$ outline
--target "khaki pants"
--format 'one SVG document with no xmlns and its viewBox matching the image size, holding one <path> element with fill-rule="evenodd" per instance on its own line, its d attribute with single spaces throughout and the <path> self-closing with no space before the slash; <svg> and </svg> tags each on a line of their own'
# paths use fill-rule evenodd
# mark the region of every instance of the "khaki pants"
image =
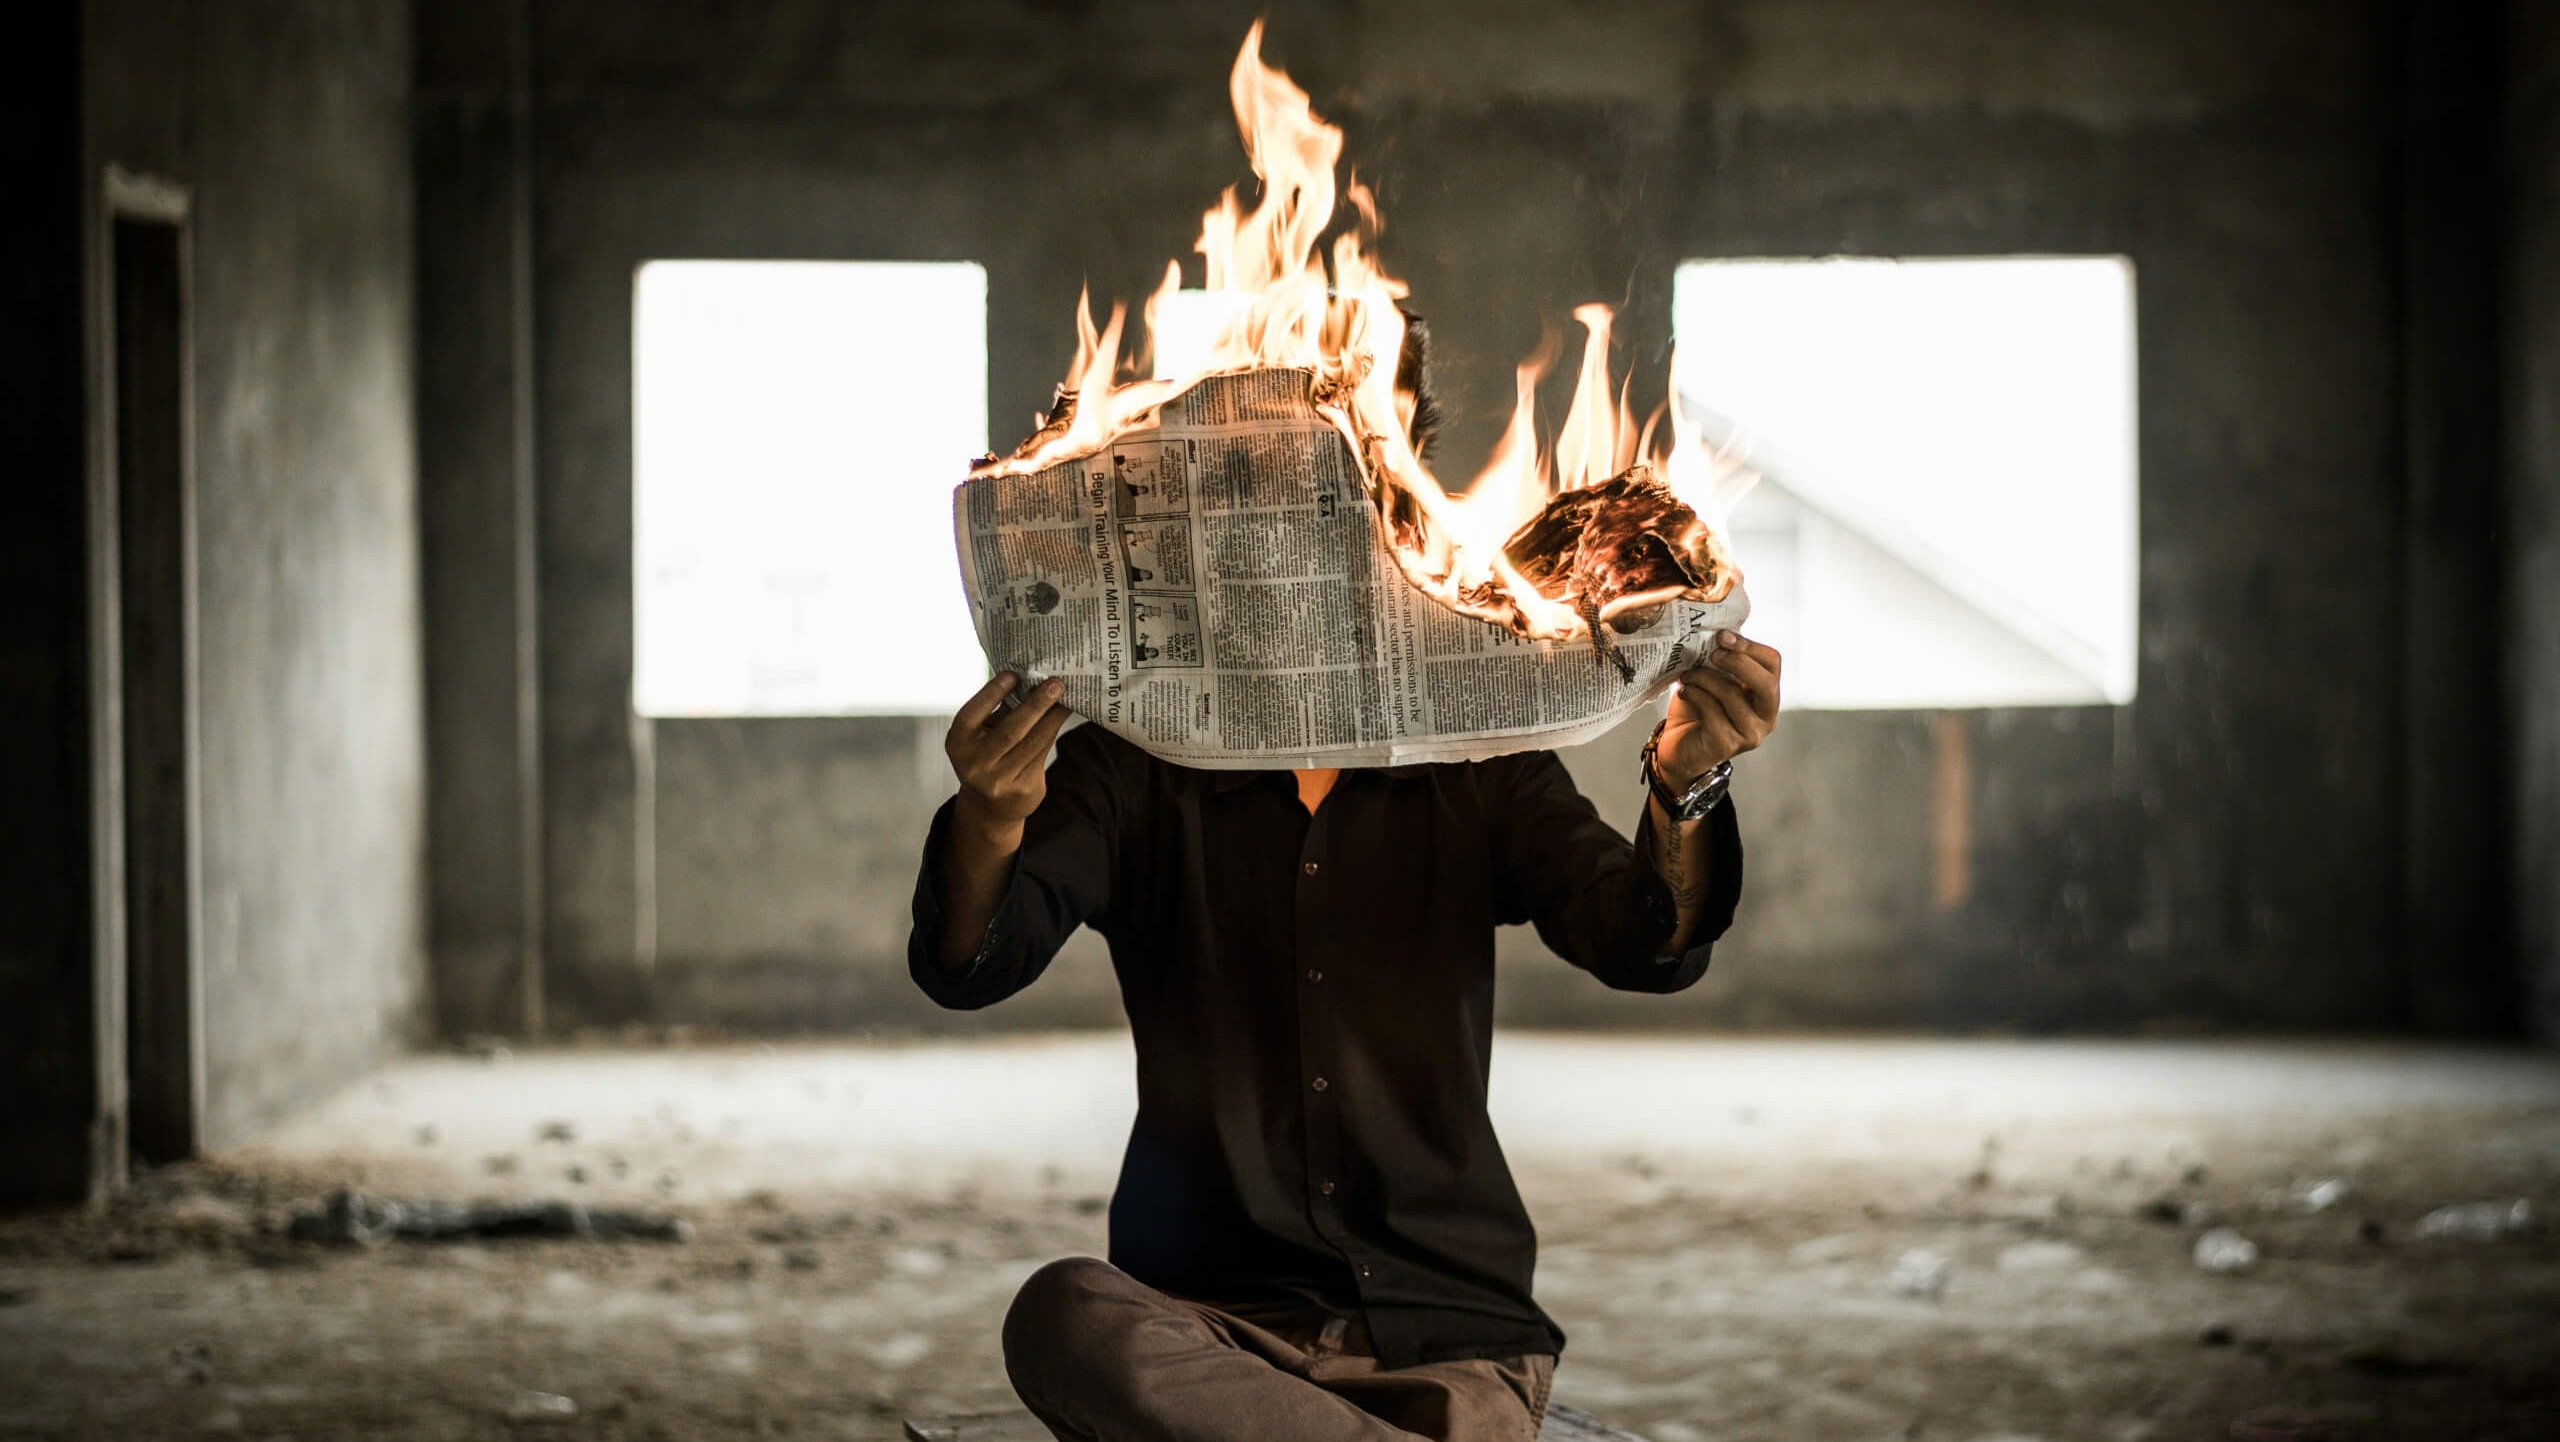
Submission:
<svg viewBox="0 0 2560 1442">
<path fill-rule="evenodd" d="M 1380 1367 L 1360 1323 L 1286 1308 L 1233 1309 L 1172 1297 L 1095 1258 L 1071 1258 L 1045 1265 L 1022 1286 L 1004 1322 L 1003 1347 L 1008 1373 L 1021 1399 L 1061 1442 L 1405 1442 L 1534 1442 L 1543 1419 L 1555 1359 L 1542 1355 L 1433 1363 L 1399 1370 Z"/>
</svg>

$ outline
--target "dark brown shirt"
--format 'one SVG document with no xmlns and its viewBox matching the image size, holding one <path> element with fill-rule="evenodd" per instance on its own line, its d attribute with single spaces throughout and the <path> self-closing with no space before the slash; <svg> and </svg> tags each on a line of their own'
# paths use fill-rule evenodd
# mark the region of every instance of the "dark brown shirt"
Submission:
<svg viewBox="0 0 2560 1442">
<path fill-rule="evenodd" d="M 1532 922 L 1551 949 L 1615 989 L 1669 993 L 1696 982 L 1733 914 L 1743 869 L 1732 805 L 1712 812 L 1713 878 L 1698 944 L 1680 956 L 1662 955 L 1677 921 L 1672 896 L 1639 851 L 1598 817 L 1552 752 L 1346 773 L 1311 818 L 1287 772 L 1209 772 L 1166 763 L 1091 725 L 1063 736 L 1013 874 L 975 960 L 957 973 L 938 964 L 949 806 L 935 818 L 916 892 L 909 969 L 922 990 L 947 1008 L 988 1006 L 1030 985 L 1080 923 L 1107 939 L 1136 1042 L 1139 1107 L 1110 1214 L 1110 1261 L 1140 1280 L 1183 1297 L 1242 1304 L 1295 1299 L 1365 1320 L 1385 1365 L 1556 1352 L 1564 1336 L 1530 1297 L 1536 1238 L 1486 1115 L 1497 926 Z"/>
</svg>

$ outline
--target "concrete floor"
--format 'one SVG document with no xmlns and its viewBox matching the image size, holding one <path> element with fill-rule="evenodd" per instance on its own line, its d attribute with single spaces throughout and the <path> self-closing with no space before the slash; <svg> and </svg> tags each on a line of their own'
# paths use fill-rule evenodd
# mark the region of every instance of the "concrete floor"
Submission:
<svg viewBox="0 0 2560 1442">
<path fill-rule="evenodd" d="M 2547 1438 L 2560 1434 L 2560 1242 L 2550 1232 L 2492 1244 L 2420 1239 L 2418 1218 L 2443 1203 L 2525 1196 L 2546 1219 L 2560 1212 L 2560 1056 L 2369 1045 L 1669 1039 L 1506 1033 L 1497 1049 L 1496 1118 L 1544 1238 L 1539 1292 L 1572 1335 L 1557 1392 L 1667 1442 L 1760 1439 L 2173 1439 L 2226 1437 L 2233 1416 L 2268 1404 L 2313 1408 L 2365 1438 Z M 1126 1037 L 1081 1035 L 950 1043 L 548 1052 L 500 1059 L 424 1057 L 397 1066 L 230 1155 L 153 1176 L 113 1210 L 0 1221 L 0 1436 L 470 1437 L 509 1434 L 508 1407 L 534 1388 L 577 1399 L 563 1437 L 893 1437 L 900 1414 L 1004 1402 L 993 1331 L 1013 1285 L 1046 1257 L 1101 1248 L 1103 1205 L 1132 1103 Z M 345 1181 L 385 1195 L 559 1197 L 673 1207 L 697 1223 L 692 1243 L 532 1242 L 325 1248 L 277 1236 L 284 1205 Z M 2215 1276 L 2190 1260 L 2201 1221 L 2153 1221 L 2144 1206 L 2162 1196 L 2207 1207 L 2262 1249 L 2254 1271 Z M 1943 1257 L 1948 1279 L 1935 1299 L 1899 1293 L 1890 1279 L 1911 1250 Z M 2347 1178 L 2345 1200 L 2307 1210 L 2302 1184 Z"/>
</svg>

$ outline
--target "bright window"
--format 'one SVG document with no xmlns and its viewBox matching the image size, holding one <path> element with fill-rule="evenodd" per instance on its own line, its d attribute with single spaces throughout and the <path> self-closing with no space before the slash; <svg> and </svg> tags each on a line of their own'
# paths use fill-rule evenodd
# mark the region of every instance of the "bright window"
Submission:
<svg viewBox="0 0 2560 1442">
<path fill-rule="evenodd" d="M 972 263 L 657 261 L 639 267 L 634 288 L 635 707 L 645 716 L 947 714 L 984 680 L 985 669 L 960 589 L 952 530 L 951 491 L 986 444 L 985 274 Z"/>
<path fill-rule="evenodd" d="M 2133 270 L 2124 257 L 1692 261 L 1676 272 L 1675 317 L 1682 402 L 1713 439 L 1741 444 L 1766 479 L 1731 516 L 1728 528 L 1754 604 L 1751 631 L 1787 653 L 1789 705 L 1831 708 L 1920 708 L 2129 702 L 2135 689 L 2137 534 Z"/>
</svg>

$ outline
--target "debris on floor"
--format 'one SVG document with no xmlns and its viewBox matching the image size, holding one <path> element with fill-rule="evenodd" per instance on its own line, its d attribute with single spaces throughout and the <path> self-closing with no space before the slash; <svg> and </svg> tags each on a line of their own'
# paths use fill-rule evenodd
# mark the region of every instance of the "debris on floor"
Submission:
<svg viewBox="0 0 2560 1442">
<path fill-rule="evenodd" d="M 2330 1177 L 2316 1180 L 2297 1180 L 2289 1190 L 2284 1200 L 2291 1209 L 2306 1213 L 2316 1213 L 2326 1211 L 2356 1196 L 2356 1188 L 2352 1179 L 2344 1177 Z"/>
<path fill-rule="evenodd" d="M 257 1218 L 252 1207 L 237 1199 L 200 1192 L 188 1192 L 175 1197 L 159 1208 L 156 1221 L 177 1236 L 207 1241 L 228 1238 L 245 1238 L 257 1230 Z"/>
<path fill-rule="evenodd" d="M 2491 1242 L 2531 1234 L 2537 1227 L 2529 1199 L 2519 1198 L 2508 1201 L 2485 1201 L 2446 1206 L 2428 1213 L 2417 1224 L 2416 1233 L 2420 1238 Z"/>
<path fill-rule="evenodd" d="M 1561 1387 L 1655 1441 L 2215 1442 L 2255 1408 L 2306 1407 L 2343 1442 L 2483 1442 L 2559 1436 L 2560 1223 L 2560 1060 L 2451 1054 L 2416 1070 L 2446 1105 L 2406 1111 L 2407 1076 L 2355 1048 L 2310 1071 L 2300 1046 L 2176 1048 L 2148 1072 L 2139 1045 L 1994 1044 L 1920 1067 L 1897 1043 L 1844 1043 L 1575 1041 L 1507 1035 L 1510 1107 L 1557 1107 L 1505 1117 L 1505 1144 L 1541 1239 L 1538 1299 L 1574 1336 Z M 397 1064 L 393 1102 L 362 1082 L 325 1110 L 215 1160 L 148 1169 L 106 1206 L 0 1218 L 0 1437 L 276 1439 L 892 1442 L 901 1418 L 1010 1407 L 1001 1325 L 1022 1280 L 1050 1258 L 1100 1252 L 1126 1118 L 1088 1114 L 1127 1104 L 1125 1038 L 1037 1038 L 631 1055 L 520 1051 L 506 1068 L 441 1054 Z M 402 1241 L 384 1199 L 487 1199 L 662 1211 L 700 1228 L 690 1244 L 582 1240 L 546 1231 L 575 1214 L 534 1212 L 527 1240 Z M 1837 1076 L 1869 1066 L 1875 1100 L 1765 1106 L 1755 1129 L 1692 1135 L 1694 1097 L 1727 1097 L 1707 1114 Z M 2430 1208 L 2529 1197 L 2535 1233 L 2492 1243 L 2417 1239 Z M 1612 1096 L 1664 1057 L 1643 1092 L 1684 1099 L 1605 1135 L 1556 1096 L 1605 1072 Z M 2224 1276 L 2197 1266 L 2193 1246 L 2212 1227 L 2233 1227 L 2261 1250 L 2253 1272 Z M 294 1205 L 315 1213 L 346 1186 L 341 1245 L 290 1235 Z M 2352 1178 L 2359 1194 L 2314 1214 L 2290 1199 L 2327 1177 Z M 2095 1097 L 2058 1098 L 2054 1056 L 2081 1056 Z M 575 1415 L 508 1411 L 528 1388 L 573 1399 Z M 1958 1184 L 1997 1131 L 1997 1178 L 1979 1193 Z M 541 1144 L 546 1119 L 574 1122 L 574 1144 Z M 928 1108 L 974 1097 L 965 1129 Z M 512 1177 L 482 1172 L 490 1153 L 516 1157 Z M 2210 1182 L 2181 1180 L 2209 1152 Z"/>
<path fill-rule="evenodd" d="M 2216 1213 L 2209 1203 L 2199 1199 L 2186 1199 L 2164 1194 L 2144 1204 L 2137 1212 L 2144 1219 L 2169 1225 L 2194 1227 L 2209 1226 L 2216 1220 Z"/>
<path fill-rule="evenodd" d="M 1915 1248 L 1902 1253 L 1888 1279 L 1887 1287 L 1897 1295 L 1935 1301 L 1941 1296 L 1952 1273 L 1952 1261 L 1943 1254 L 1932 1250 Z"/>
<path fill-rule="evenodd" d="M 2260 1253 L 2257 1245 L 2235 1230 L 2228 1228 L 2216 1228 L 2199 1235 L 2193 1250 L 2195 1265 L 2209 1272 L 2232 1275 L 2252 1270 L 2259 1259 Z"/>
<path fill-rule="evenodd" d="M 551 1237 L 621 1238 L 681 1242 L 693 1239 L 692 1223 L 669 1214 L 636 1209 L 592 1208 L 574 1201 L 493 1202 L 406 1201 L 370 1198 L 349 1188 L 339 1188 L 323 1202 L 298 1204 L 289 1216 L 288 1233 L 294 1240 L 367 1245 L 391 1240 L 436 1241 L 470 1238 Z"/>
<path fill-rule="evenodd" d="M 575 1400 L 564 1395 L 534 1390 L 529 1390 L 519 1395 L 506 1410 L 507 1421 L 519 1425 L 569 1422 L 578 1416 L 579 1410 Z"/>
<path fill-rule="evenodd" d="M 204 1386 L 211 1381 L 211 1350 L 206 1344 L 197 1344 L 190 1347 L 171 1349 L 168 1354 L 167 1377 L 174 1384 Z"/>
</svg>

